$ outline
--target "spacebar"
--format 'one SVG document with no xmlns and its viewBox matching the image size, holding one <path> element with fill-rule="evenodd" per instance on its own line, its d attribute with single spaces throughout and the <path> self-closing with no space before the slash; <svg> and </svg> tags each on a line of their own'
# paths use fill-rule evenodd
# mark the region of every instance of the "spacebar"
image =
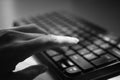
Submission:
<svg viewBox="0 0 120 80">
<path fill-rule="evenodd" d="M 89 63 L 83 58 L 79 55 L 77 54 L 75 55 L 70 56 L 70 57 L 72 60 L 74 62 L 83 69 L 86 70 L 94 67 L 93 66 L 93 65 Z"/>
</svg>

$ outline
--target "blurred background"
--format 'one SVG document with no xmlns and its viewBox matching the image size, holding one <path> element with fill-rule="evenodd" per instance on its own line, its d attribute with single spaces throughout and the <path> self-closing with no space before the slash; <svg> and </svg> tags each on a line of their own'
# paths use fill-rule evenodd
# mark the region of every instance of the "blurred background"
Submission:
<svg viewBox="0 0 120 80">
<path fill-rule="evenodd" d="M 119 26 L 120 24 L 120 2 L 117 0 L 0 0 L 0 27 L 4 28 L 7 27 L 12 26 L 12 24 L 14 20 L 22 17 L 26 17 L 34 15 L 41 14 L 52 11 L 64 10 L 69 11 L 78 15 L 88 20 L 105 28 L 111 32 L 113 32 L 117 35 L 120 36 L 119 30 L 120 30 Z"/>
</svg>

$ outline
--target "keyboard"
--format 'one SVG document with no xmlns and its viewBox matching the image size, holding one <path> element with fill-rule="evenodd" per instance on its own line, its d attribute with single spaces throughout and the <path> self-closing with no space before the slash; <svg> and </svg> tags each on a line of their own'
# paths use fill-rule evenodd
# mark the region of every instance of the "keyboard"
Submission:
<svg viewBox="0 0 120 80">
<path fill-rule="evenodd" d="M 98 79 L 103 80 L 109 75 L 114 74 L 120 72 L 119 67 L 120 69 L 120 47 L 119 38 L 113 35 L 111 35 L 105 30 L 94 24 L 93 24 L 90 22 L 72 14 L 59 12 L 50 12 L 52 13 L 48 13 L 41 15 L 33 16 L 31 17 L 18 20 L 15 21 L 14 24 L 15 27 L 22 25 L 30 24 L 33 23 L 37 25 L 47 31 L 49 32 L 47 33 L 58 35 L 65 35 L 69 36 L 76 37 L 79 39 L 79 43 L 75 45 L 70 46 L 66 46 L 54 48 L 49 49 L 45 51 L 44 50 L 41 58 L 41 54 L 38 54 L 36 55 L 37 59 L 41 60 L 51 69 L 57 74 L 54 75 L 60 76 L 61 79 L 59 80 L 96 80 Z"/>
</svg>

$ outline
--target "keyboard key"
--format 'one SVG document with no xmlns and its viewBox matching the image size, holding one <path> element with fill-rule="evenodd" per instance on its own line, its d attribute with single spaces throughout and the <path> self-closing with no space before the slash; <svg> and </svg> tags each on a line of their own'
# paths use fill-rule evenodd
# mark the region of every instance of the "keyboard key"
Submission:
<svg viewBox="0 0 120 80">
<path fill-rule="evenodd" d="M 97 49 L 99 48 L 95 45 L 94 44 L 87 46 L 88 49 L 92 51 L 93 50 Z"/>
<path fill-rule="evenodd" d="M 111 44 L 115 45 L 119 42 L 116 40 L 112 40 L 111 38 L 110 42 Z"/>
<path fill-rule="evenodd" d="M 84 48 L 82 49 L 77 51 L 80 55 L 84 55 L 89 53 L 90 51 Z"/>
<path fill-rule="evenodd" d="M 64 46 L 60 48 L 65 52 L 69 50 L 70 49 L 66 46 Z"/>
<path fill-rule="evenodd" d="M 92 43 L 86 40 L 83 41 L 79 43 L 82 44 L 80 45 L 87 46 L 92 44 Z"/>
<path fill-rule="evenodd" d="M 65 58 L 63 55 L 56 55 L 58 56 L 54 56 L 53 59 L 53 60 L 57 62 Z"/>
<path fill-rule="evenodd" d="M 109 36 L 101 34 L 98 35 L 98 36 L 106 41 L 108 41 L 108 43 L 111 39 Z"/>
<path fill-rule="evenodd" d="M 56 35 L 60 35 L 61 33 L 61 32 L 51 28 L 51 31 Z"/>
<path fill-rule="evenodd" d="M 97 45 L 105 44 L 104 43 L 104 41 L 99 39 L 97 39 L 97 40 L 93 42 Z"/>
<path fill-rule="evenodd" d="M 101 44 L 100 47 L 104 49 L 107 49 L 113 47 L 107 43 L 103 44 Z"/>
<path fill-rule="evenodd" d="M 84 33 L 83 36 L 87 38 L 91 36 L 90 35 L 89 33 Z"/>
<path fill-rule="evenodd" d="M 70 56 L 71 60 L 72 60 L 79 66 L 83 69 L 86 70 L 92 68 L 93 68 L 92 64 L 91 64 L 84 59 L 80 56 L 76 54 L 77 55 Z"/>
<path fill-rule="evenodd" d="M 75 64 L 69 60 L 67 60 L 67 63 L 71 66 L 73 66 Z"/>
<path fill-rule="evenodd" d="M 94 36 L 92 36 L 88 38 L 87 39 L 93 42 L 97 40 L 98 40 L 98 38 Z"/>
<path fill-rule="evenodd" d="M 112 49 L 111 49 L 108 51 L 117 57 L 119 57 L 120 59 L 120 49 L 114 48 Z"/>
<path fill-rule="evenodd" d="M 52 50 L 47 50 L 46 53 L 50 56 L 54 56 L 60 54 L 56 51 Z"/>
<path fill-rule="evenodd" d="M 117 46 L 120 50 L 120 42 Z"/>
<path fill-rule="evenodd" d="M 89 60 L 92 60 L 98 57 L 92 53 L 90 53 L 83 56 L 85 57 L 85 58 Z"/>
<path fill-rule="evenodd" d="M 71 55 L 76 54 L 76 52 L 72 50 L 68 49 L 70 50 L 66 51 L 65 55 Z"/>
<path fill-rule="evenodd" d="M 83 48 L 82 46 L 78 45 L 74 45 L 73 44 L 72 49 L 77 50 Z"/>
<path fill-rule="evenodd" d="M 78 30 L 80 31 L 76 31 L 76 33 L 81 34 L 82 34 L 86 33 L 82 30 Z"/>
<path fill-rule="evenodd" d="M 77 38 L 79 39 L 79 42 L 84 41 L 84 38 L 82 37 Z"/>
<path fill-rule="evenodd" d="M 117 39 L 119 38 L 112 34 L 110 35 L 99 35 L 99 37 L 100 37 L 106 41 L 111 43 L 112 44 L 117 44 Z"/>
<path fill-rule="evenodd" d="M 97 66 L 110 63 L 111 62 L 117 60 L 114 56 L 107 54 L 105 55 L 104 55 L 99 58 L 92 61 L 93 64 Z"/>
<path fill-rule="evenodd" d="M 72 67 L 70 67 L 66 69 L 66 72 L 70 74 L 81 72 L 81 71 L 78 67 L 74 66 Z"/>
<path fill-rule="evenodd" d="M 78 35 L 74 33 L 71 33 L 71 36 L 74 37 L 78 37 Z M 80 42 L 82 39 L 80 40 L 79 38 Z"/>
<path fill-rule="evenodd" d="M 63 63 L 61 63 L 61 67 L 63 68 L 67 68 L 67 66 Z"/>
<path fill-rule="evenodd" d="M 96 55 L 100 55 L 105 54 L 105 51 L 101 49 L 97 49 L 93 51 Z"/>
</svg>

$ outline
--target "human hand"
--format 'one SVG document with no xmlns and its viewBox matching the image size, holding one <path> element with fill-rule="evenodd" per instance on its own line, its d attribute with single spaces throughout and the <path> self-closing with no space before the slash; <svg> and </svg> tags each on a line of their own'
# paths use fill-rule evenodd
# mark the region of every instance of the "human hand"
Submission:
<svg viewBox="0 0 120 80">
<path fill-rule="evenodd" d="M 3 80 L 8 80 L 6 79 L 13 80 L 31 80 L 37 76 L 38 75 L 46 71 L 47 68 L 46 67 L 42 65 L 32 66 L 23 70 L 16 72 L 12 72 L 15 68 L 16 65 L 20 62 L 24 60 L 34 54 L 39 52 L 50 48 L 55 47 L 66 45 L 69 45 L 76 44 L 79 40 L 75 38 L 64 36 L 58 36 L 49 34 L 35 25 L 31 24 L 33 25 L 20 26 L 22 27 L 7 29 L 0 30 L 0 64 L 1 62 L 0 69 L 0 78 L 6 78 Z"/>
</svg>

